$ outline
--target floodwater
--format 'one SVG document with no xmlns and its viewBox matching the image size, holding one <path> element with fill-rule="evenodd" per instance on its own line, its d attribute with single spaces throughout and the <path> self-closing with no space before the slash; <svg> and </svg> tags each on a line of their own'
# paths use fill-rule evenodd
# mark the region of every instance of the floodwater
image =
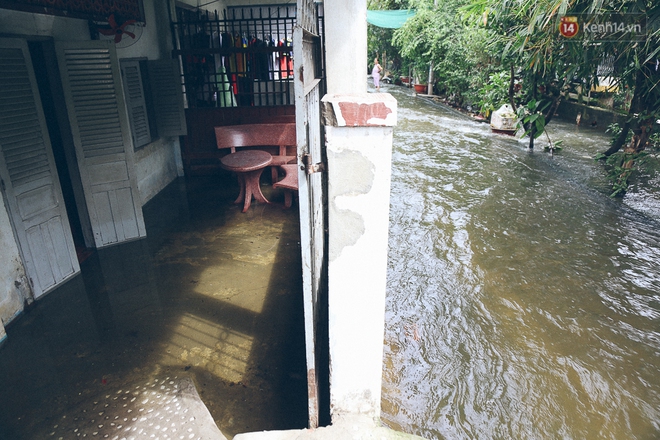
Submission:
<svg viewBox="0 0 660 440">
<path fill-rule="evenodd" d="M 431 439 L 658 439 L 660 435 L 660 200 L 657 192 L 638 187 L 621 201 L 609 199 L 602 168 L 590 158 L 605 147 L 608 137 L 593 130 L 552 122 L 552 137 L 564 140 L 564 151 L 551 158 L 539 148 L 531 155 L 523 142 L 490 133 L 487 125 L 475 123 L 454 112 L 412 96 L 406 88 L 383 87 L 399 100 L 399 124 L 395 127 L 382 413 L 382 419 L 390 426 Z M 65 416 L 87 414 L 112 393 L 134 384 L 159 383 L 174 377 L 191 379 L 218 426 L 229 437 L 242 432 L 306 427 L 307 422 L 299 238 L 297 211 L 255 204 L 244 215 L 232 202 L 237 190 L 235 183 L 213 177 L 177 181 L 144 207 L 148 238 L 98 251 L 82 264 L 82 274 L 44 297 L 7 328 L 8 338 L 0 350 L 0 440 L 72 438 L 77 421 Z M 658 188 L 658 176 L 648 175 L 645 183 Z"/>
<path fill-rule="evenodd" d="M 407 89 L 391 86 L 384 88 L 399 100 L 398 122 L 394 134 L 382 419 L 390 426 L 431 439 L 660 439 L 660 198 L 657 191 L 635 189 L 621 201 L 609 198 L 603 169 L 590 158 L 607 147 L 608 135 L 569 123 L 551 122 L 552 140 L 563 139 L 563 151 L 552 157 L 542 149 L 544 138 L 530 155 L 524 142 L 490 133 L 488 125 L 474 122 L 451 110 L 413 96 Z M 657 188 L 657 176 L 642 176 Z"/>
<path fill-rule="evenodd" d="M 234 176 L 213 176 L 176 180 L 144 207 L 148 238 L 99 250 L 81 264 L 82 273 L 42 298 L 7 328 L 8 339 L 0 349 L 0 440 L 29 440 L 91 438 L 115 438 L 122 423 L 136 432 L 156 434 L 160 438 L 179 438 L 168 425 L 181 430 L 179 421 L 153 426 L 153 421 L 134 418 L 154 408 L 137 407 L 120 422 L 104 414 L 113 396 L 142 393 L 147 384 L 166 396 L 166 385 L 182 380 L 191 380 L 220 430 L 229 438 L 238 433 L 266 430 L 303 428 L 307 427 L 307 393 L 302 310 L 302 282 L 297 209 L 283 209 L 282 194 L 264 185 L 264 192 L 274 205 L 254 203 L 246 214 L 232 203 L 239 190 Z M 174 413 L 173 405 L 163 401 L 161 406 Z"/>
</svg>

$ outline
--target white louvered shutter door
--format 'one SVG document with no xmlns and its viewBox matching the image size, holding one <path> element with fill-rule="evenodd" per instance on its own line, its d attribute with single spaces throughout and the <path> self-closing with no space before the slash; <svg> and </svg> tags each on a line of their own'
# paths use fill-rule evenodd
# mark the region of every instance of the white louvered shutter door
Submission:
<svg viewBox="0 0 660 440">
<path fill-rule="evenodd" d="M 27 44 L 23 39 L 0 39 L 0 129 L 0 175 L 3 189 L 25 266 L 36 298 L 51 290 L 80 271 L 56 169 L 40 98 Z"/>
<path fill-rule="evenodd" d="M 95 242 L 98 248 L 146 236 L 141 204 L 134 167 L 133 149 L 119 66 L 114 47 L 111 42 L 95 41 L 56 43 L 58 60 L 72 133 Z"/>
</svg>

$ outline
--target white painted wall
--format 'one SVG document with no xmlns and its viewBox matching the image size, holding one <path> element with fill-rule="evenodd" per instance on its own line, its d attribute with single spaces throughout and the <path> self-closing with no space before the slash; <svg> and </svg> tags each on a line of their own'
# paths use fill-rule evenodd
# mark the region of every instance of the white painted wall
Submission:
<svg viewBox="0 0 660 440">
<path fill-rule="evenodd" d="M 48 37 L 52 37 L 56 40 L 69 41 L 86 40 L 90 40 L 89 28 L 87 20 L 69 18 L 7 10 L 0 10 L 0 33 L 6 34 L 27 35 Z"/>
<path fill-rule="evenodd" d="M 366 0 L 325 0 L 324 5 L 325 25 L 327 90 L 328 94 L 358 94 L 367 92 L 366 76 L 367 72 L 367 41 Z"/>
<path fill-rule="evenodd" d="M 333 418 L 348 413 L 362 413 L 378 418 L 380 414 L 387 252 L 387 240 L 389 213 L 390 167 L 392 129 L 368 128 L 327 127 L 327 137 L 330 245 L 329 250 L 329 317 L 331 373 L 331 405 Z"/>
<path fill-rule="evenodd" d="M 183 164 L 181 158 L 179 140 L 171 138 L 163 138 L 155 141 L 136 151 L 134 155 L 136 164 L 135 169 L 138 182 L 138 187 L 143 204 L 145 204 L 174 179 L 178 176 L 183 176 Z"/>
<path fill-rule="evenodd" d="M 181 158 L 179 138 L 162 137 L 134 152 L 135 168 L 139 190 L 143 205 L 177 177 L 183 175 L 183 168 Z M 144 0 L 145 24 L 140 39 L 130 46 L 117 49 L 117 55 L 119 59 L 130 58 L 145 58 L 152 60 L 170 58 L 170 54 L 173 47 L 170 35 L 170 14 L 166 2 L 155 0 Z"/>
</svg>

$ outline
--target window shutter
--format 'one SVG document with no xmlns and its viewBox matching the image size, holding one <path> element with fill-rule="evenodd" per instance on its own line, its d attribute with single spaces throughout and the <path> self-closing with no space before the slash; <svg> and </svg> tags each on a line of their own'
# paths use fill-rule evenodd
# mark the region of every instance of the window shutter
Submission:
<svg viewBox="0 0 660 440">
<path fill-rule="evenodd" d="M 159 135 L 164 136 L 181 136 L 187 134 L 181 79 L 178 62 L 172 59 L 158 60 L 148 61 L 149 77 L 155 110 L 157 127 Z"/>
<path fill-rule="evenodd" d="M 131 132 L 135 149 L 148 144 L 152 140 L 149 128 L 149 124 L 147 108 L 144 93 L 144 88 L 139 60 L 126 60 L 120 62 L 124 92 L 130 120 Z"/>
</svg>

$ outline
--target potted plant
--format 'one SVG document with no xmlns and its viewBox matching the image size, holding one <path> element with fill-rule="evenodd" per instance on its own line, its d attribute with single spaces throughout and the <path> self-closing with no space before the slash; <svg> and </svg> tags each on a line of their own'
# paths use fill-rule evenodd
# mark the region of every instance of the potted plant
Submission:
<svg viewBox="0 0 660 440">
<path fill-rule="evenodd" d="M 414 88 L 416 93 L 420 94 L 424 94 L 428 93 L 429 66 L 425 63 L 416 63 L 414 70 Z"/>
</svg>

